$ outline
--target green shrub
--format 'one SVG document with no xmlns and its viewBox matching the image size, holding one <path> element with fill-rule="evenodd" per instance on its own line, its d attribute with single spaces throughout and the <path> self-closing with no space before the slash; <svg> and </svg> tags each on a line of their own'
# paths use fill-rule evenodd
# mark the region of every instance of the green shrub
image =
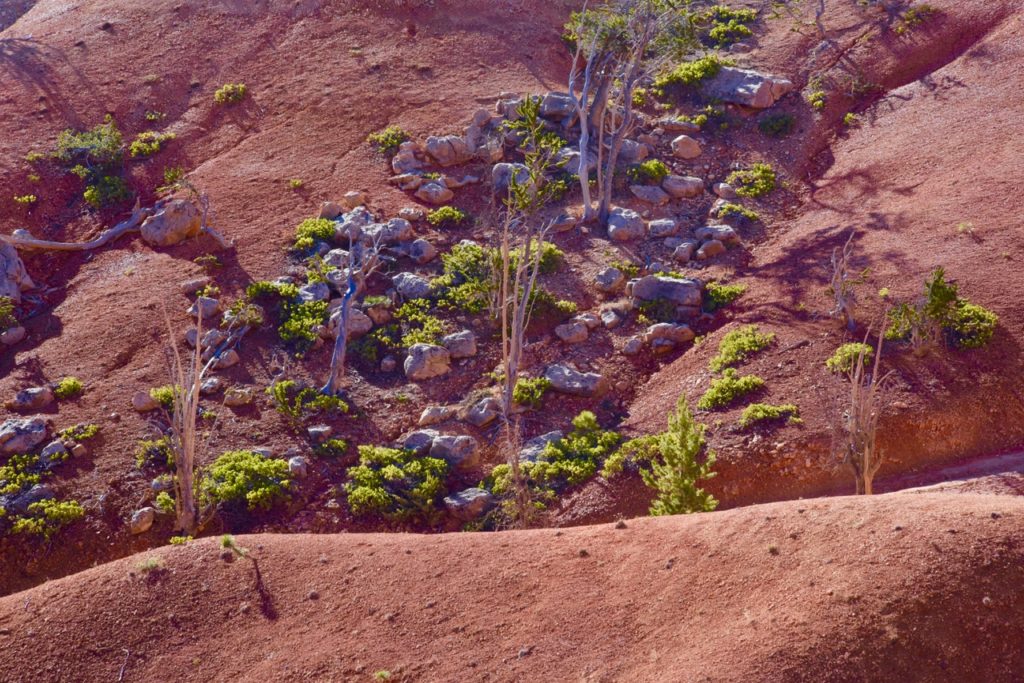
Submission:
<svg viewBox="0 0 1024 683">
<path fill-rule="evenodd" d="M 117 125 L 111 116 L 107 115 L 104 122 L 87 131 L 77 132 L 68 128 L 59 134 L 54 155 L 57 160 L 65 165 L 82 164 L 99 172 L 119 168 L 123 162 L 123 138 Z"/>
<path fill-rule="evenodd" d="M 307 218 L 296 227 L 296 237 L 292 248 L 297 251 L 304 251 L 313 248 L 315 241 L 332 242 L 335 235 L 335 222 L 327 219 L 319 218 Z"/>
<path fill-rule="evenodd" d="M 774 339 L 774 333 L 760 333 L 756 325 L 750 325 L 727 333 L 722 339 L 719 345 L 718 354 L 709 361 L 710 370 L 717 372 L 737 364 L 757 352 L 767 347 Z"/>
<path fill-rule="evenodd" d="M 243 83 L 228 83 L 217 89 L 214 94 L 214 100 L 217 105 L 231 105 L 236 104 L 244 100 L 248 93 L 247 86 Z"/>
<path fill-rule="evenodd" d="M 724 371 L 723 377 L 712 379 L 710 387 L 699 400 L 697 407 L 702 410 L 711 410 L 728 406 L 741 397 L 765 387 L 765 380 L 758 376 L 754 375 L 739 376 L 735 368 L 729 368 Z"/>
<path fill-rule="evenodd" d="M 732 215 L 739 216 L 750 221 L 760 221 L 760 214 L 739 204 L 727 202 L 720 206 L 717 212 L 718 217 L 724 219 Z"/>
<path fill-rule="evenodd" d="M 529 406 L 535 409 L 539 409 L 542 403 L 543 397 L 546 392 L 551 386 L 551 382 L 545 377 L 528 378 L 519 377 L 513 389 L 513 401 L 520 405 Z"/>
<path fill-rule="evenodd" d="M 671 170 L 665 163 L 658 159 L 650 159 L 632 166 L 628 169 L 627 173 L 630 179 L 634 182 L 660 184 L 664 179 L 670 175 Z"/>
<path fill-rule="evenodd" d="M 38 201 L 38 197 L 33 194 L 25 194 L 27 195 L 14 196 L 13 200 L 15 203 L 26 207 L 36 203 Z"/>
<path fill-rule="evenodd" d="M 176 503 L 173 497 L 165 491 L 160 491 L 155 498 L 155 505 L 160 511 L 166 514 L 172 514 L 176 512 Z"/>
<path fill-rule="evenodd" d="M 41 152 L 37 151 L 31 151 L 25 155 L 25 161 L 31 164 L 34 164 L 44 160 L 47 155 Z"/>
<path fill-rule="evenodd" d="M 492 271 L 493 259 L 490 251 L 477 244 L 456 244 L 448 254 L 442 254 L 443 274 L 431 283 L 441 292 L 442 303 L 450 307 L 462 309 L 470 313 L 481 313 L 486 309 L 493 289 Z"/>
<path fill-rule="evenodd" d="M 847 112 L 844 116 L 843 120 L 843 124 L 849 127 L 853 127 L 857 126 L 860 122 L 860 118 L 856 114 L 852 112 Z"/>
<path fill-rule="evenodd" d="M 287 283 L 266 281 L 257 281 L 250 284 L 246 289 L 246 296 L 251 299 L 255 299 L 272 296 L 288 300 L 297 298 L 299 293 L 299 288 L 295 285 L 291 283 Z"/>
<path fill-rule="evenodd" d="M 917 306 L 903 302 L 889 311 L 890 323 L 885 333 L 886 339 L 901 340 L 911 337 L 926 338 L 931 327 L 940 329 L 950 345 L 962 348 L 977 348 L 983 346 L 991 339 L 998 323 L 998 315 L 959 296 L 957 284 L 945 281 L 944 268 L 940 267 L 935 269 L 926 284 L 923 300 Z"/>
<path fill-rule="evenodd" d="M 932 5 L 926 3 L 922 3 L 917 5 L 913 5 L 904 12 L 894 30 L 895 35 L 902 36 L 913 31 L 913 29 L 921 25 L 934 16 L 940 15 L 940 10 Z"/>
<path fill-rule="evenodd" d="M 287 461 L 265 457 L 250 451 L 239 450 L 225 452 L 212 463 L 203 477 L 200 486 L 201 498 L 214 504 L 239 505 L 244 503 L 248 510 L 269 510 L 275 503 L 287 500 L 289 496 L 289 467 Z"/>
<path fill-rule="evenodd" d="M 147 122 L 157 122 L 161 121 L 166 118 L 166 113 L 161 112 L 152 110 L 147 110 L 144 117 Z"/>
<path fill-rule="evenodd" d="M 609 265 L 621 271 L 625 275 L 627 279 L 633 279 L 639 277 L 641 268 L 638 264 L 622 260 L 614 260 Z"/>
<path fill-rule="evenodd" d="M 319 335 L 314 328 L 325 323 L 327 319 L 329 303 L 325 301 L 313 301 L 311 302 L 287 302 L 282 305 L 283 319 L 278 329 L 279 336 L 284 342 L 294 344 L 300 351 L 305 351 L 315 343 Z"/>
<path fill-rule="evenodd" d="M 338 397 L 325 395 L 313 388 L 302 386 L 294 380 L 284 380 L 273 383 L 265 392 L 273 399 L 277 411 L 294 423 L 299 423 L 306 417 L 317 413 L 334 412 L 343 414 L 348 412 L 349 407 L 345 401 Z"/>
<path fill-rule="evenodd" d="M 11 531 L 16 534 L 23 534 L 40 535 L 49 540 L 55 533 L 64 527 L 84 517 L 85 513 L 83 507 L 75 500 L 59 501 L 53 498 L 32 503 L 28 507 L 29 516 L 15 518 Z"/>
<path fill-rule="evenodd" d="M 863 352 L 866 361 L 873 358 L 874 348 L 866 343 L 857 343 L 847 343 L 839 346 L 832 356 L 826 360 L 825 365 L 831 372 L 836 373 L 846 374 L 852 371 L 857 360 Z"/>
<path fill-rule="evenodd" d="M 747 287 L 741 284 L 727 285 L 712 281 L 707 283 L 705 287 L 703 302 L 703 307 L 706 312 L 714 312 L 723 308 L 736 300 L 745 293 Z"/>
<path fill-rule="evenodd" d="M 456 227 L 465 221 L 467 216 L 462 210 L 452 206 L 442 206 L 427 213 L 427 221 L 433 226 L 440 228 L 451 228 Z"/>
<path fill-rule="evenodd" d="M 408 347 L 418 343 L 437 344 L 441 336 L 447 332 L 448 328 L 447 324 L 432 313 L 433 307 L 427 299 L 415 299 L 406 302 L 395 311 L 394 317 L 401 325 L 404 332 L 401 341 L 401 346 Z"/>
<path fill-rule="evenodd" d="M 799 408 L 793 404 L 772 405 L 761 403 L 756 403 L 748 406 L 743 411 L 739 424 L 740 428 L 744 429 L 755 424 L 768 421 L 776 421 L 785 418 L 789 424 L 798 424 L 802 422 L 799 416 Z"/>
<path fill-rule="evenodd" d="M 164 167 L 163 174 L 164 185 L 158 189 L 159 192 L 168 191 L 174 188 L 181 182 L 185 175 L 185 170 L 181 167 Z M 193 261 L 200 263 L 198 259 L 204 257 L 198 257 Z M 208 255 L 215 259 L 216 256 Z"/>
<path fill-rule="evenodd" d="M 107 175 L 98 178 L 95 182 L 87 186 L 83 193 L 83 198 L 86 203 L 97 209 L 126 200 L 131 196 L 131 192 L 123 179 L 119 176 Z"/>
<path fill-rule="evenodd" d="M 171 385 L 163 385 L 165 386 L 151 388 L 149 393 L 150 397 L 157 401 L 165 410 L 169 411 L 173 410 L 175 387 Z"/>
<path fill-rule="evenodd" d="M 694 86 L 706 79 L 714 77 L 727 62 L 714 55 L 708 55 L 678 65 L 670 71 L 655 78 L 653 86 L 654 92 L 660 95 L 664 94 L 665 89 L 671 86 Z"/>
<path fill-rule="evenodd" d="M 9 297 L 0 297 L 0 331 L 5 331 L 8 329 L 18 326 L 18 321 L 14 313 L 15 311 L 14 301 Z"/>
<path fill-rule="evenodd" d="M 348 444 L 345 440 L 335 438 L 326 440 L 324 443 L 318 445 L 314 448 L 314 452 L 320 457 L 333 458 L 341 457 L 348 450 Z"/>
<path fill-rule="evenodd" d="M 956 312 L 949 328 L 949 332 L 953 339 L 954 344 L 962 348 L 978 348 L 988 343 L 994 334 L 998 321 L 997 315 L 981 306 L 960 299 L 957 304 Z"/>
<path fill-rule="evenodd" d="M 402 143 L 410 139 L 409 133 L 396 126 L 390 126 L 381 131 L 368 135 L 367 140 L 369 143 L 377 148 L 378 152 L 389 156 L 394 154 Z"/>
<path fill-rule="evenodd" d="M 134 158 L 150 156 L 159 152 L 161 148 L 162 143 L 172 140 L 176 137 L 174 133 L 160 133 L 153 131 L 146 131 L 138 134 L 129 147 L 130 156 Z"/>
<path fill-rule="evenodd" d="M 100 426 L 96 424 L 78 424 L 60 431 L 58 436 L 61 440 L 68 441 L 80 442 L 89 440 L 95 437 L 100 432 Z"/>
<path fill-rule="evenodd" d="M 675 414 L 669 417 L 667 431 L 659 435 L 649 443 L 650 468 L 639 470 L 645 485 L 655 490 L 657 494 L 648 511 L 653 516 L 684 514 L 714 510 L 719 502 L 714 497 L 698 486 L 698 482 L 714 477 L 713 466 L 717 457 L 713 451 L 705 451 L 704 427 L 694 422 L 684 397 L 680 397 Z M 699 459 L 704 452 L 704 459 Z"/>
<path fill-rule="evenodd" d="M 760 120 L 758 125 L 761 133 L 773 137 L 785 137 L 793 132 L 795 125 L 795 119 L 792 115 L 784 113 L 764 115 Z"/>
<path fill-rule="evenodd" d="M 448 472 L 448 465 L 443 459 L 427 457 L 417 457 L 412 451 L 376 446 L 363 445 L 358 448 L 359 464 L 349 470 L 349 482 L 344 486 L 349 507 L 355 516 L 379 515 L 391 520 L 405 520 L 418 517 L 429 520 L 434 517 L 437 502 L 445 493 L 445 478 Z"/>
<path fill-rule="evenodd" d="M 84 385 L 77 377 L 69 376 L 61 379 L 54 391 L 55 397 L 59 400 L 67 400 L 79 396 L 84 390 Z"/>
<path fill-rule="evenodd" d="M 173 470 L 175 466 L 175 461 L 169 438 L 164 436 L 155 440 L 143 440 L 139 442 L 136 451 L 136 465 L 141 470 L 164 469 Z"/>
<path fill-rule="evenodd" d="M 811 91 L 807 96 L 807 101 L 810 106 L 819 112 L 824 109 L 827 103 L 826 94 L 823 90 L 817 89 Z"/>
<path fill-rule="evenodd" d="M 293 191 L 297 191 L 301 190 L 304 186 L 304 182 L 302 179 L 295 178 L 288 180 L 289 188 Z"/>
<path fill-rule="evenodd" d="M 754 198 L 763 196 L 776 189 L 776 173 L 770 165 L 762 163 L 755 163 L 748 169 L 735 171 L 727 177 L 726 182 L 735 187 L 737 195 Z"/>
<path fill-rule="evenodd" d="M 168 543 L 175 546 L 182 546 L 195 539 L 191 536 L 180 536 L 173 536 L 169 538 Z"/>
<path fill-rule="evenodd" d="M 0 495 L 13 495 L 30 488 L 41 481 L 42 475 L 38 470 L 39 464 L 39 456 L 31 454 L 15 454 L 10 457 L 5 465 L 0 466 Z"/>
</svg>

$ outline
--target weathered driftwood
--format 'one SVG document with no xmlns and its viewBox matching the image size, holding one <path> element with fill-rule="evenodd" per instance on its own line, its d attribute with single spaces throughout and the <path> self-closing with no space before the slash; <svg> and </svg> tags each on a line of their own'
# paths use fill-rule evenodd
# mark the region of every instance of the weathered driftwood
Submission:
<svg viewBox="0 0 1024 683">
<path fill-rule="evenodd" d="M 142 209 L 137 202 L 130 217 L 113 227 L 102 232 L 99 236 L 92 240 L 84 242 L 61 242 L 42 240 L 16 233 L 11 235 L 0 235 L 0 241 L 13 245 L 16 249 L 62 251 L 85 251 L 98 248 L 127 233 L 138 230 L 143 220 L 152 214 L 152 209 Z"/>
</svg>

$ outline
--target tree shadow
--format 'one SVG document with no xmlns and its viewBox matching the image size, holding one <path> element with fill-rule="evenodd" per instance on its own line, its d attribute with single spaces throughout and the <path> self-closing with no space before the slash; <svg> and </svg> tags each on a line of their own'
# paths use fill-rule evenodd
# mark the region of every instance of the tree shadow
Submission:
<svg viewBox="0 0 1024 683">
<path fill-rule="evenodd" d="M 75 127 L 81 127 L 82 121 L 74 110 L 67 104 L 72 100 L 63 95 L 51 62 L 59 62 L 68 67 L 77 79 L 74 90 L 80 93 L 88 93 L 95 90 L 79 69 L 74 67 L 64 52 L 51 46 L 46 46 L 31 38 L 0 38 L 0 73 L 6 73 L 12 82 L 18 82 L 41 97 L 45 97 L 49 106 L 55 107 L 66 121 Z"/>
</svg>

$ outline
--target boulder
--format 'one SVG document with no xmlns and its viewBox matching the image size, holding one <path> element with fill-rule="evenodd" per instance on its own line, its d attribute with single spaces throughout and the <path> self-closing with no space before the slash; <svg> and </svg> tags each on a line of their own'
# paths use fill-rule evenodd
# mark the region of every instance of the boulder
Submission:
<svg viewBox="0 0 1024 683">
<path fill-rule="evenodd" d="M 69 451 L 61 440 L 55 440 L 43 448 L 39 455 L 40 465 L 47 470 L 52 470 L 56 465 L 65 461 L 70 455 Z"/>
<path fill-rule="evenodd" d="M 204 379 L 200 387 L 200 395 L 204 396 L 208 396 L 216 394 L 223 388 L 224 380 L 219 377 L 211 377 Z"/>
<path fill-rule="evenodd" d="M 639 354 L 643 346 L 643 340 L 635 336 L 626 340 L 625 344 L 623 346 L 622 351 L 623 355 L 630 356 L 635 356 Z"/>
<path fill-rule="evenodd" d="M 655 238 L 663 238 L 672 236 L 677 234 L 679 227 L 676 221 L 672 219 L 667 218 L 651 221 L 648 225 L 648 229 L 651 236 Z"/>
<path fill-rule="evenodd" d="M 734 187 L 727 183 L 722 182 L 714 184 L 713 189 L 714 193 L 720 198 L 726 200 L 735 200 L 738 196 Z"/>
<path fill-rule="evenodd" d="M 494 421 L 501 414 L 501 409 L 500 405 L 496 399 L 492 397 L 486 397 L 474 404 L 467 412 L 465 420 L 470 424 L 477 427 L 482 427 Z"/>
<path fill-rule="evenodd" d="M 219 300 L 211 297 L 199 296 L 186 312 L 190 315 L 203 320 L 209 322 L 220 312 L 220 304 Z"/>
<path fill-rule="evenodd" d="M 374 223 L 365 227 L 363 233 L 365 242 L 369 244 L 379 241 L 380 244 L 391 246 L 414 239 L 415 233 L 410 222 L 403 218 L 393 218 L 384 223 Z"/>
<path fill-rule="evenodd" d="M 474 114 L 470 124 L 466 131 L 465 138 L 469 152 L 475 154 L 483 147 L 485 147 L 488 140 L 487 133 L 496 117 L 485 109 L 479 109 Z"/>
<path fill-rule="evenodd" d="M 399 217 L 413 222 L 424 220 L 426 214 L 423 210 L 417 207 L 404 207 L 399 212 Z"/>
<path fill-rule="evenodd" d="M 552 160 L 558 164 L 559 171 L 574 175 L 579 175 L 582 162 L 582 158 L 577 148 L 572 147 L 562 147 Z M 592 171 L 596 169 L 597 165 L 596 153 L 588 153 L 586 166 L 588 175 Z"/>
<path fill-rule="evenodd" d="M 643 237 L 646 233 L 646 227 L 642 218 L 635 210 L 618 207 L 613 207 L 610 212 L 607 226 L 609 238 L 613 241 L 620 242 L 632 241 Z"/>
<path fill-rule="evenodd" d="M 138 535 L 146 532 L 152 527 L 155 520 L 156 510 L 152 507 L 144 507 L 134 512 L 130 520 L 130 531 L 132 535 Z"/>
<path fill-rule="evenodd" d="M 456 359 L 471 357 L 477 355 L 477 346 L 475 334 L 470 330 L 464 330 L 453 334 L 447 335 L 441 339 L 441 344 L 449 351 L 451 358 Z"/>
<path fill-rule="evenodd" d="M 322 258 L 323 263 L 336 269 L 347 268 L 349 261 L 349 253 L 346 249 L 330 249 Z"/>
<path fill-rule="evenodd" d="M 446 204 L 454 198 L 454 193 L 441 182 L 432 180 L 421 185 L 415 194 L 418 199 L 432 205 L 438 206 Z"/>
<path fill-rule="evenodd" d="M 614 309 L 606 309 L 601 311 L 600 318 L 605 328 L 609 329 L 613 329 L 621 325 L 623 321 L 623 317 Z"/>
<path fill-rule="evenodd" d="M 704 192 L 704 183 L 702 179 L 691 176 L 668 175 L 662 182 L 661 188 L 672 197 L 677 199 L 684 198 L 691 198 L 699 196 Z"/>
<path fill-rule="evenodd" d="M 6 499 L 4 503 L 4 507 L 9 518 L 14 516 L 25 515 L 28 511 L 29 506 L 34 503 L 55 498 L 55 493 L 47 484 L 36 484 L 27 490 L 13 495 Z"/>
<path fill-rule="evenodd" d="M 666 300 L 681 306 L 699 307 L 702 302 L 702 294 L 703 286 L 701 282 L 694 279 L 650 275 L 631 281 L 627 285 L 627 294 L 636 300 L 643 301 Z"/>
<path fill-rule="evenodd" d="M 226 369 L 232 367 L 240 362 L 240 356 L 235 349 L 228 349 L 220 354 L 215 364 L 215 369 Z"/>
<path fill-rule="evenodd" d="M 601 321 L 598 315 L 591 312 L 587 312 L 576 316 L 571 321 L 581 323 L 586 326 L 588 330 L 593 330 L 601 326 Z"/>
<path fill-rule="evenodd" d="M 430 457 L 443 459 L 454 469 L 463 471 L 475 468 L 480 465 L 479 449 L 477 441 L 471 436 L 440 435 L 434 439 L 429 451 Z"/>
<path fill-rule="evenodd" d="M 537 462 L 542 459 L 542 455 L 548 444 L 556 442 L 562 439 L 565 435 L 560 431 L 554 431 L 532 438 L 525 443 L 519 453 L 519 460 L 521 463 L 532 462 Z"/>
<path fill-rule="evenodd" d="M 429 344 L 419 343 L 410 347 L 409 354 L 404 363 L 404 370 L 406 375 L 410 380 L 419 381 L 429 379 L 446 374 L 450 371 L 450 354 L 446 348 Z"/>
<path fill-rule="evenodd" d="M 312 443 L 315 445 L 319 445 L 328 441 L 331 437 L 333 433 L 333 428 L 329 425 L 323 424 L 310 426 L 306 429 L 307 435 Z"/>
<path fill-rule="evenodd" d="M 420 458 L 429 452 L 434 441 L 439 435 L 438 431 L 431 429 L 422 429 L 410 433 L 404 437 L 401 443 L 403 448 L 411 451 Z"/>
<path fill-rule="evenodd" d="M 597 396 L 607 391 L 608 385 L 604 377 L 596 373 L 586 373 L 580 372 L 564 364 L 556 364 L 547 368 L 544 375 L 551 383 L 552 388 L 558 392 L 585 397 Z"/>
<path fill-rule="evenodd" d="M 399 295 L 406 299 L 413 299 L 426 297 L 430 294 L 431 288 L 430 282 L 424 278 L 409 272 L 401 272 L 392 277 L 392 283 Z"/>
<path fill-rule="evenodd" d="M 171 246 L 179 243 L 188 238 L 197 236 L 200 232 L 202 227 L 200 210 L 191 202 L 183 199 L 172 199 L 158 205 L 157 210 L 143 222 L 140 229 L 142 237 L 147 243 L 156 246 Z"/>
<path fill-rule="evenodd" d="M 793 83 L 788 80 L 754 71 L 732 67 L 722 67 L 714 77 L 703 83 L 701 89 L 706 97 L 757 109 L 764 109 L 770 107 L 781 97 L 794 89 Z"/>
<path fill-rule="evenodd" d="M 6 407 L 11 410 L 22 412 L 27 411 L 36 411 L 44 409 L 50 406 L 55 400 L 53 392 L 49 387 L 32 387 L 17 392 L 14 397 L 6 403 Z"/>
<path fill-rule="evenodd" d="M 143 391 L 139 391 L 132 397 L 132 407 L 138 412 L 149 412 L 157 409 L 160 407 L 160 403 L 147 392 Z"/>
<path fill-rule="evenodd" d="M 14 246 L 3 241 L 0 245 L 0 297 L 10 298 L 16 304 L 21 303 L 21 292 L 35 287 L 34 283 L 28 274 L 23 262 Z"/>
<path fill-rule="evenodd" d="M 693 159 L 701 155 L 702 151 L 701 147 L 697 140 L 687 135 L 681 135 L 672 140 L 671 145 L 674 156 L 684 159 Z"/>
<path fill-rule="evenodd" d="M 725 245 L 719 240 L 710 240 L 701 244 L 696 253 L 696 259 L 699 261 L 707 260 L 722 254 L 726 253 L 727 249 Z"/>
<path fill-rule="evenodd" d="M 252 403 L 255 397 L 254 390 L 250 387 L 233 387 L 228 389 L 225 393 L 223 403 L 229 407 L 238 407 L 248 405 Z"/>
<path fill-rule="evenodd" d="M 440 167 L 447 167 L 465 163 L 473 159 L 474 155 L 464 137 L 453 135 L 439 137 L 435 136 L 428 137 L 426 141 L 426 152 Z"/>
<path fill-rule="evenodd" d="M 492 190 L 494 194 L 501 196 L 507 195 L 513 176 L 518 184 L 524 184 L 530 182 L 530 175 L 529 170 L 525 165 L 518 163 L 499 163 L 494 166 L 492 170 Z"/>
<path fill-rule="evenodd" d="M 742 242 L 741 238 L 736 232 L 734 228 L 728 225 L 708 225 L 697 228 L 694 232 L 696 239 L 702 242 L 713 240 L 717 240 L 728 246 L 740 246 Z"/>
<path fill-rule="evenodd" d="M 317 282 L 303 285 L 299 290 L 299 297 L 302 302 L 310 302 L 325 301 L 330 299 L 330 289 L 326 282 Z"/>
<path fill-rule="evenodd" d="M 644 334 L 644 341 L 649 344 L 657 340 L 666 340 L 670 341 L 674 344 L 681 344 L 691 341 L 695 338 L 695 334 L 690 327 L 686 325 L 667 323 L 659 323 L 649 326 Z"/>
<path fill-rule="evenodd" d="M 462 490 L 447 496 L 443 499 L 446 510 L 455 518 L 464 522 L 469 522 L 478 519 L 488 512 L 495 505 L 495 500 L 492 494 L 484 489 L 475 487 Z"/>
<path fill-rule="evenodd" d="M 399 174 L 404 174 L 422 169 L 425 165 L 421 158 L 421 150 L 418 144 L 412 141 L 407 141 L 400 144 L 399 148 L 391 163 L 394 173 Z"/>
<path fill-rule="evenodd" d="M 440 423 L 455 417 L 457 410 L 449 406 L 429 406 L 422 412 L 417 425 L 423 427 Z"/>
<path fill-rule="evenodd" d="M 575 116 L 576 112 L 572 99 L 569 95 L 564 93 L 550 92 L 545 95 L 541 101 L 539 113 L 541 117 L 548 119 L 559 121 Z"/>
<path fill-rule="evenodd" d="M 423 265 L 430 262 L 437 257 L 438 250 L 432 243 L 422 238 L 418 238 L 411 242 L 400 246 L 399 251 L 418 265 Z"/>
<path fill-rule="evenodd" d="M 343 214 L 345 209 L 340 203 L 331 201 L 325 201 L 321 203 L 318 217 L 322 219 L 333 220 Z"/>
<path fill-rule="evenodd" d="M 657 126 L 670 133 L 679 133 L 692 135 L 699 132 L 701 129 L 699 125 L 693 122 L 684 119 L 672 118 L 668 118 L 657 121 Z"/>
<path fill-rule="evenodd" d="M 650 151 L 648 146 L 637 141 L 625 139 L 622 144 L 617 162 L 620 165 L 626 165 L 638 163 L 648 158 Z"/>
<path fill-rule="evenodd" d="M 587 325 L 579 321 L 570 321 L 556 326 L 554 332 L 559 339 L 569 344 L 577 344 L 587 340 L 589 333 Z"/>
<path fill-rule="evenodd" d="M 607 267 L 599 272 L 596 276 L 595 281 L 597 288 L 602 292 L 606 294 L 615 294 L 621 291 L 625 285 L 626 278 L 623 272 L 617 268 L 613 267 Z"/>
<path fill-rule="evenodd" d="M 578 223 L 578 218 L 571 213 L 561 213 L 553 219 L 550 224 L 551 231 L 558 233 L 566 232 L 573 229 Z"/>
<path fill-rule="evenodd" d="M 406 173 L 394 176 L 388 179 L 388 184 L 397 185 L 402 191 L 411 192 L 417 190 L 427 180 L 417 172 L 415 173 Z"/>
<path fill-rule="evenodd" d="M 48 429 L 46 422 L 43 418 L 38 416 L 33 418 L 15 419 L 9 419 L 0 424 L 0 454 L 20 454 L 32 452 L 37 446 L 45 440 Z"/>
<path fill-rule="evenodd" d="M 27 333 L 26 328 L 19 325 L 7 329 L 0 333 L 0 344 L 7 346 L 11 346 L 20 343 L 26 337 Z"/>
<path fill-rule="evenodd" d="M 691 240 L 685 240 L 675 247 L 672 255 L 674 260 L 678 262 L 685 263 L 691 260 L 694 256 L 695 252 L 698 247 L 698 243 Z"/>
<path fill-rule="evenodd" d="M 347 325 L 347 339 L 354 339 L 362 336 L 368 333 L 373 327 L 373 320 L 361 310 L 353 307 L 349 311 Z M 331 338 L 337 338 L 340 323 L 341 311 L 340 307 L 331 314 L 326 331 Z"/>
<path fill-rule="evenodd" d="M 632 185 L 630 188 L 631 193 L 637 198 L 642 201 L 657 206 L 667 204 L 670 198 L 669 194 L 659 187 L 651 185 Z"/>
<path fill-rule="evenodd" d="M 349 191 L 342 197 L 341 205 L 346 209 L 350 210 L 367 203 L 368 199 L 367 193 L 363 191 Z"/>
<path fill-rule="evenodd" d="M 308 460 L 303 456 L 293 456 L 288 461 L 288 467 L 290 476 L 296 479 L 303 479 L 307 477 L 308 473 Z"/>
</svg>

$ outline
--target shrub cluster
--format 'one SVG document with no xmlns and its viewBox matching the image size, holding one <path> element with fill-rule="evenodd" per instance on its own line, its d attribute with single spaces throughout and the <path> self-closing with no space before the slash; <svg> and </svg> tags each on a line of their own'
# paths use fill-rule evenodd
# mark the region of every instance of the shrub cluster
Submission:
<svg viewBox="0 0 1024 683">
<path fill-rule="evenodd" d="M 723 308 L 736 300 L 746 292 L 747 287 L 741 284 L 727 285 L 712 281 L 707 283 L 704 290 L 703 307 L 706 312 L 714 312 Z"/>
<path fill-rule="evenodd" d="M 697 407 L 702 410 L 711 410 L 728 406 L 739 398 L 763 388 L 765 384 L 765 380 L 758 376 L 754 375 L 739 376 L 735 368 L 727 368 L 720 378 L 712 379 L 710 387 L 704 394 L 698 402 Z"/>
<path fill-rule="evenodd" d="M 448 472 L 448 465 L 443 459 L 428 457 L 417 457 L 412 451 L 378 446 L 363 445 L 358 448 L 359 464 L 349 470 L 349 482 L 344 486 L 349 507 L 355 516 L 364 516 L 374 514 L 393 520 L 406 520 L 419 517 L 430 520 L 434 515 L 437 502 L 445 492 L 445 478 Z"/>
<path fill-rule="evenodd" d="M 214 100 L 217 105 L 231 105 L 236 104 L 244 100 L 248 92 L 247 86 L 243 83 L 228 83 L 217 89 L 214 94 Z"/>
<path fill-rule="evenodd" d="M 307 218 L 296 227 L 296 237 L 292 248 L 297 251 L 305 251 L 313 248 L 316 241 L 332 242 L 335 235 L 335 222 L 327 219 L 319 218 Z"/>
<path fill-rule="evenodd" d="M 756 325 L 749 325 L 728 333 L 723 337 L 719 345 L 718 354 L 709 361 L 709 366 L 712 371 L 717 372 L 731 366 L 735 365 L 770 345 L 774 339 L 774 333 L 761 333 Z"/>
<path fill-rule="evenodd" d="M 551 381 L 543 377 L 529 378 L 521 377 L 517 379 L 513 392 L 513 401 L 517 404 L 537 409 L 541 407 L 543 397 L 546 392 L 551 386 Z"/>
<path fill-rule="evenodd" d="M 268 458 L 250 451 L 239 450 L 225 452 L 210 465 L 200 484 L 201 498 L 211 504 L 245 505 L 248 510 L 269 510 L 274 504 L 289 499 L 289 464 L 283 460 Z"/>
<path fill-rule="evenodd" d="M 885 334 L 886 339 L 903 340 L 916 335 L 926 337 L 928 328 L 933 326 L 938 328 L 950 345 L 962 348 L 978 348 L 988 343 L 994 334 L 998 321 L 996 314 L 959 296 L 958 284 L 945 280 L 944 268 L 938 267 L 925 284 L 925 293 L 922 301 L 916 305 L 904 302 L 892 309 L 889 314 L 889 325 Z"/>
<path fill-rule="evenodd" d="M 831 357 L 826 360 L 825 365 L 831 372 L 839 374 L 847 374 L 852 371 L 858 358 L 863 354 L 866 360 L 873 358 L 874 348 L 866 343 L 856 343 L 847 343 L 839 346 Z"/>
<path fill-rule="evenodd" d="M 465 221 L 467 216 L 465 212 L 453 206 L 443 206 L 428 212 L 426 220 L 433 226 L 440 228 L 451 228 L 456 227 Z"/>
<path fill-rule="evenodd" d="M 666 89 L 672 86 L 694 86 L 705 80 L 715 76 L 727 62 L 715 55 L 711 54 L 677 65 L 674 69 L 655 78 L 653 85 L 654 92 L 660 96 L 664 95 Z"/>
<path fill-rule="evenodd" d="M 294 423 L 299 423 L 306 417 L 316 413 L 333 412 L 345 414 L 350 409 L 345 401 L 338 397 L 323 394 L 313 388 L 303 386 L 293 380 L 283 380 L 274 383 L 265 391 L 273 399 L 276 410 Z"/>
<path fill-rule="evenodd" d="M 753 198 L 764 196 L 776 188 L 776 174 L 774 170 L 769 164 L 755 163 L 748 169 L 735 171 L 727 177 L 726 182 L 735 187 L 738 195 Z"/>
<path fill-rule="evenodd" d="M 160 133 L 153 131 L 145 131 L 138 134 L 135 140 L 130 144 L 129 149 L 130 156 L 134 158 L 150 156 L 159 152 L 163 143 L 172 140 L 176 137 L 174 133 Z"/>
<path fill-rule="evenodd" d="M 376 147 L 381 154 L 392 155 L 396 152 L 401 144 L 410 139 L 409 133 L 396 126 L 390 126 L 381 131 L 368 135 L 367 140 L 370 144 Z"/>
<path fill-rule="evenodd" d="M 69 376 L 61 379 L 54 391 L 55 397 L 59 400 L 67 400 L 79 396 L 84 390 L 84 385 L 77 377 Z"/>
<path fill-rule="evenodd" d="M 756 403 L 748 406 L 743 411 L 739 424 L 740 428 L 744 429 L 755 424 L 768 421 L 774 421 L 785 419 L 791 424 L 800 424 L 799 408 L 793 404 L 772 405 L 761 403 Z"/>
<path fill-rule="evenodd" d="M 671 170 L 665 163 L 658 159 L 650 159 L 632 166 L 628 169 L 627 173 L 632 182 L 659 184 L 670 175 Z"/>
</svg>

